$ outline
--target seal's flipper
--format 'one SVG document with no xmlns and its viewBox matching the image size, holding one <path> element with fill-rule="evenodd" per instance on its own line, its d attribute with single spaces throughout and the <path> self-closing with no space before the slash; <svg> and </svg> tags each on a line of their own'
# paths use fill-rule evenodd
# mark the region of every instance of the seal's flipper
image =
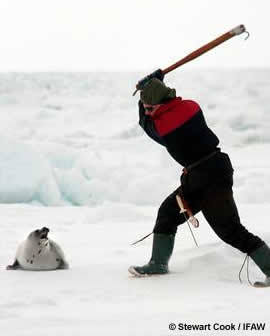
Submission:
<svg viewBox="0 0 270 336">
<path fill-rule="evenodd" d="M 16 259 L 12 265 L 8 265 L 6 268 L 6 270 L 16 270 L 20 268 L 21 268 L 19 263 L 17 259 Z"/>
<path fill-rule="evenodd" d="M 65 260 L 61 259 L 58 269 L 69 269 L 69 265 Z"/>
</svg>

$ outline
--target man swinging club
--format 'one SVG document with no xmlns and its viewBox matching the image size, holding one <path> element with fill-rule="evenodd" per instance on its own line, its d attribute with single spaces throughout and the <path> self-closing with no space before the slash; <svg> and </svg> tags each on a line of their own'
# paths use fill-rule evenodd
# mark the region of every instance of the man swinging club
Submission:
<svg viewBox="0 0 270 336">
<path fill-rule="evenodd" d="M 165 274 L 169 272 L 168 263 L 173 251 L 175 235 L 179 224 L 183 224 L 187 218 L 187 213 L 181 213 L 179 207 L 179 197 L 189 210 L 188 215 L 202 211 L 205 218 L 216 234 L 225 242 L 250 256 L 257 265 L 266 276 L 265 282 L 256 282 L 254 286 L 261 287 L 270 286 L 270 249 L 261 239 L 250 232 L 241 224 L 236 205 L 233 196 L 233 169 L 228 155 L 219 148 L 219 139 L 207 125 L 202 110 L 197 102 L 190 100 L 185 100 L 177 96 L 175 90 L 166 86 L 163 82 L 165 71 L 158 70 L 138 83 L 137 88 L 140 92 L 139 109 L 139 123 L 149 137 L 161 145 L 165 146 L 171 157 L 184 167 L 181 177 L 181 186 L 171 193 L 163 202 L 159 208 L 155 225 L 153 231 L 153 238 L 152 255 L 150 261 L 143 266 L 131 266 L 128 271 L 135 276 L 141 276 L 157 274 Z"/>
</svg>

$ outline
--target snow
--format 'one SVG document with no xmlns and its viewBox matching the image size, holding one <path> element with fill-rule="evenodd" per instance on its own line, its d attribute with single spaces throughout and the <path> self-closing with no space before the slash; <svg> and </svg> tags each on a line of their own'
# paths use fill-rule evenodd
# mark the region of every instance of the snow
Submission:
<svg viewBox="0 0 270 336">
<path fill-rule="evenodd" d="M 137 98 L 132 97 L 135 83 L 144 74 L 138 73 L 9 73 L 0 75 L 0 213 L 1 275 L 0 326 L 4 336 L 31 335 L 161 335 L 228 335 L 228 331 L 169 331 L 169 323 L 261 323 L 266 323 L 266 331 L 260 331 L 259 335 L 269 335 L 268 291 L 251 288 L 246 279 L 246 271 L 242 272 L 243 284 L 239 283 L 238 274 L 245 255 L 218 240 L 202 216 L 198 215 L 201 225 L 194 231 L 200 247 L 195 246 L 187 226 L 183 225 L 179 228 L 169 275 L 140 279 L 135 279 L 127 273 L 128 266 L 146 263 L 150 257 L 152 238 L 148 239 L 133 247 L 129 244 L 152 230 L 159 203 L 178 185 L 181 169 L 168 155 L 165 150 L 146 137 L 137 124 Z M 178 70 L 168 76 L 168 85 L 175 86 L 181 97 L 198 100 L 203 109 L 208 123 L 219 136 L 222 148 L 230 154 L 235 170 L 235 196 L 244 226 L 270 243 L 268 216 L 270 192 L 269 126 L 269 69 L 262 70 L 206 71 L 186 72 Z M 50 237 L 61 245 L 71 266 L 69 270 L 45 272 L 6 271 L 4 267 L 12 262 L 17 246 L 32 230 L 43 226 L 50 227 Z M 251 260 L 250 267 L 250 280 L 263 279 L 262 275 Z M 239 330 L 236 335 L 253 335 L 257 332 Z"/>
</svg>

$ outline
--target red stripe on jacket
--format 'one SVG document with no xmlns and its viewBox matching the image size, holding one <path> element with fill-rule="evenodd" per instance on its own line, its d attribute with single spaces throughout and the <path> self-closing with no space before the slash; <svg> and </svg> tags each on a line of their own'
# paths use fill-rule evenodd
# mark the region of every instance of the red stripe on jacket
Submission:
<svg viewBox="0 0 270 336">
<path fill-rule="evenodd" d="M 191 100 L 182 100 L 179 96 L 169 102 L 161 105 L 151 116 L 154 122 L 156 129 L 160 136 L 164 136 L 182 125 L 192 118 L 196 113 L 200 111 L 200 106 L 195 102 Z"/>
</svg>

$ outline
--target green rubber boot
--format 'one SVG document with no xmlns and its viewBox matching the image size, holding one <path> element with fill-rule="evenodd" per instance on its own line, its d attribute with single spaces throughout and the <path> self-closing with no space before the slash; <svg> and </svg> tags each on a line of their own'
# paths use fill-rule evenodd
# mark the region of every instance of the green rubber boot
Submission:
<svg viewBox="0 0 270 336">
<path fill-rule="evenodd" d="M 148 275 L 161 274 L 165 274 L 169 272 L 168 263 L 173 251 L 175 235 L 173 234 L 168 235 L 164 234 L 154 234 L 153 241 L 152 252 L 152 256 L 148 264 L 141 266 L 130 266 L 128 270 L 131 274 L 139 277 Z"/>
<path fill-rule="evenodd" d="M 266 278 L 264 282 L 255 282 L 254 285 L 256 287 L 270 287 L 270 249 L 265 243 L 264 245 L 260 247 L 250 254 L 250 256 L 256 264 L 266 276 Z"/>
</svg>

